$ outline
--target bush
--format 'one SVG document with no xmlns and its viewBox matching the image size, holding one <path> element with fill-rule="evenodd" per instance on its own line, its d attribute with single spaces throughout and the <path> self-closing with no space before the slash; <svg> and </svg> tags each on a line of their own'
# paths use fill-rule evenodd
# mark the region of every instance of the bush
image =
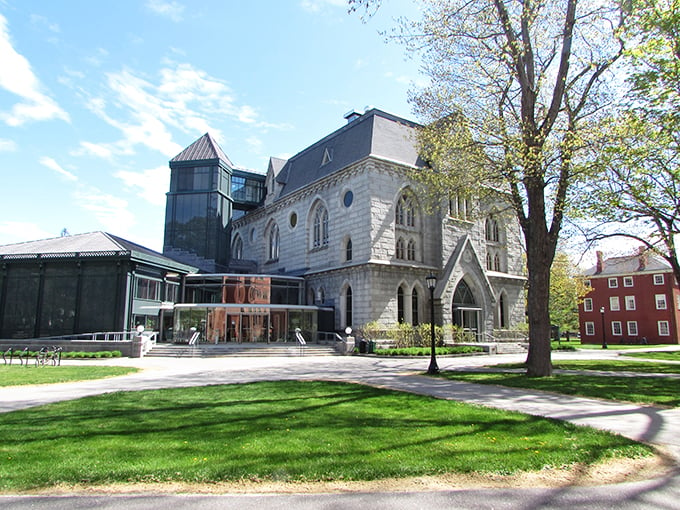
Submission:
<svg viewBox="0 0 680 510">
<path fill-rule="evenodd" d="M 409 348 L 395 348 L 381 349 L 375 352 L 376 354 L 388 356 L 428 356 L 432 353 L 429 347 L 411 347 Z M 481 347 L 467 346 L 440 347 L 436 347 L 436 355 L 465 354 L 484 352 L 484 351 Z"/>
</svg>

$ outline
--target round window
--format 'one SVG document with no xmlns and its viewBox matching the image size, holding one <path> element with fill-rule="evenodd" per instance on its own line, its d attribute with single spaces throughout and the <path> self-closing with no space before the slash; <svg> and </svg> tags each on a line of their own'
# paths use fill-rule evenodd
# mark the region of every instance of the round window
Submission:
<svg viewBox="0 0 680 510">
<path fill-rule="evenodd" d="M 289 220 L 291 228 L 293 228 L 296 226 L 297 222 L 297 214 L 294 212 L 290 214 Z"/>
<path fill-rule="evenodd" d="M 343 200 L 345 207 L 350 207 L 353 201 L 353 191 L 349 190 L 345 192 Z"/>
</svg>

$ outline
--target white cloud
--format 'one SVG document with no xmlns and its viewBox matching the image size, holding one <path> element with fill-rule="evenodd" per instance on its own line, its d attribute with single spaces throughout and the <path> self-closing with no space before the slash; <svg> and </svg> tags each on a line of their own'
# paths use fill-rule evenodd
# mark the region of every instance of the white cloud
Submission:
<svg viewBox="0 0 680 510">
<path fill-rule="evenodd" d="M 302 0 L 300 4 L 303 9 L 309 12 L 316 13 L 321 12 L 324 8 L 328 6 L 335 7 L 341 7 L 346 8 L 347 4 L 346 0 Z"/>
<path fill-rule="evenodd" d="M 167 166 L 161 166 L 156 168 L 145 170 L 141 172 L 121 171 L 116 172 L 114 176 L 122 180 L 127 188 L 134 192 L 140 197 L 152 204 L 161 206 L 165 205 L 166 199 L 166 192 L 169 188 L 170 176 L 170 172 Z"/>
<path fill-rule="evenodd" d="M 77 181 L 78 179 L 75 175 L 61 167 L 53 158 L 47 157 L 43 157 L 38 161 L 44 166 L 55 171 L 68 180 L 73 181 Z"/>
<path fill-rule="evenodd" d="M 79 207 L 93 214 L 99 223 L 103 225 L 104 229 L 124 236 L 132 226 L 136 223 L 135 216 L 128 208 L 128 201 L 122 198 L 107 194 L 96 188 L 92 187 L 82 187 L 75 191 L 73 195 Z"/>
<path fill-rule="evenodd" d="M 32 14 L 30 17 L 31 23 L 36 26 L 44 27 L 51 32 L 56 33 L 60 33 L 60 29 L 59 25 L 55 23 L 51 23 L 46 17 L 36 14 Z"/>
<path fill-rule="evenodd" d="M 257 137 L 254 136 L 250 137 L 245 140 L 248 145 L 251 149 L 252 151 L 257 153 L 262 151 L 263 145 L 264 145 L 262 140 Z"/>
<path fill-rule="evenodd" d="M 175 1 L 159 0 L 149 0 L 146 4 L 147 9 L 159 15 L 166 17 L 175 22 L 180 22 L 184 18 L 182 17 L 185 7 L 185 6 Z"/>
<path fill-rule="evenodd" d="M 10 112 L 0 112 L 0 119 L 10 126 L 18 126 L 31 121 L 58 119 L 70 122 L 69 115 L 52 99 L 42 92 L 42 86 L 33 72 L 29 61 L 22 55 L 17 52 L 12 45 L 8 31 L 6 18 L 0 15 L 0 55 L 2 55 L 2 65 L 0 65 L 0 87 L 20 97 L 24 101 L 14 104 Z"/>
<path fill-rule="evenodd" d="M 12 244 L 55 237 L 55 233 L 44 230 L 37 224 L 29 222 L 9 221 L 0 221 L 0 245 Z"/>
<path fill-rule="evenodd" d="M 17 145 L 15 141 L 8 139 L 0 139 L 0 152 L 13 152 L 17 150 Z"/>
<path fill-rule="evenodd" d="M 214 123 L 223 122 L 225 118 L 264 129 L 276 126 L 259 121 L 256 109 L 249 105 L 238 105 L 234 93 L 226 83 L 189 64 L 168 62 L 166 67 L 160 70 L 157 84 L 129 69 L 107 74 L 105 97 L 110 98 L 106 100 L 101 97 L 90 98 L 86 103 L 87 108 L 107 123 L 120 131 L 123 139 L 112 143 L 98 143 L 83 141 L 77 154 L 89 154 L 109 158 L 116 155 L 133 153 L 137 145 L 144 145 L 169 157 L 175 156 L 184 148 L 172 140 L 171 128 L 192 134 L 210 132 L 218 138 L 221 132 L 210 127 Z"/>
<path fill-rule="evenodd" d="M 113 151 L 109 144 L 95 144 L 90 142 L 82 141 L 81 140 L 80 145 L 81 149 L 72 151 L 70 154 L 74 156 L 90 155 L 98 157 L 104 159 L 112 159 Z"/>
</svg>

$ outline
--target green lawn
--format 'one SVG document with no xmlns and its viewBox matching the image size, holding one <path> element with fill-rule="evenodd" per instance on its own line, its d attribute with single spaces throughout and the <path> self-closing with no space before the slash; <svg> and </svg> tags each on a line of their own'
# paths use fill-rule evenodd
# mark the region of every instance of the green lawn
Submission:
<svg viewBox="0 0 680 510">
<path fill-rule="evenodd" d="M 566 347 L 575 349 L 598 350 L 602 350 L 601 343 L 591 344 L 582 344 L 580 340 L 560 341 L 561 342 L 551 341 L 551 346 L 553 350 L 558 350 Z M 608 343 L 608 349 L 617 350 L 633 350 L 648 349 L 650 345 L 630 344 L 614 344 Z"/>
<path fill-rule="evenodd" d="M 136 372 L 140 369 L 130 367 L 108 366 L 49 366 L 37 367 L 32 363 L 27 365 L 0 365 L 0 387 L 11 386 L 56 383 L 88 380 L 123 375 Z"/>
<path fill-rule="evenodd" d="M 116 393 L 48 405 L 0 415 L 0 491 L 19 491 L 59 484 L 92 484 L 173 481 L 201 483 L 234 480 L 360 480 L 429 475 L 454 472 L 503 474 L 583 463 L 593 463 L 614 457 L 636 457 L 649 455 L 652 450 L 626 438 L 557 421 L 361 385 L 325 382 L 284 381 L 247 384 Z"/>
<path fill-rule="evenodd" d="M 533 389 L 580 396 L 663 406 L 676 407 L 680 405 L 680 379 L 664 377 L 654 377 L 650 376 L 630 377 L 609 375 L 605 376 L 589 375 L 556 374 L 551 377 L 539 378 L 529 378 L 523 373 L 504 373 L 500 372 L 484 373 L 448 371 L 440 373 L 442 377 L 482 384 L 495 384 L 512 387 Z"/>
<path fill-rule="evenodd" d="M 673 361 L 680 362 L 680 351 L 646 351 L 648 352 L 625 353 L 624 356 L 637 357 L 650 359 L 659 360 Z"/>
<path fill-rule="evenodd" d="M 613 372 L 627 371 L 634 372 L 664 374 L 680 374 L 680 364 L 674 364 L 658 362 L 652 362 L 628 360 L 553 360 L 552 365 L 554 369 L 565 370 L 583 370 Z M 501 364 L 493 365 L 492 368 L 518 368 L 523 369 L 526 365 L 519 363 L 513 364 Z"/>
</svg>

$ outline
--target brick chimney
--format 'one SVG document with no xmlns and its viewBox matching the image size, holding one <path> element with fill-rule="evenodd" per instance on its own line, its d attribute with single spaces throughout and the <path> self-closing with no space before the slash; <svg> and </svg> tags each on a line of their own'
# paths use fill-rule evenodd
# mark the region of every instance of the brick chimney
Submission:
<svg viewBox="0 0 680 510">
<path fill-rule="evenodd" d="M 604 261 L 603 252 L 601 251 L 597 251 L 596 254 L 597 258 L 596 267 L 596 272 L 594 273 L 598 274 L 602 273 L 602 272 L 604 268 Z"/>
<path fill-rule="evenodd" d="M 648 251 L 645 246 L 642 246 L 638 248 L 638 258 L 639 262 L 638 271 L 643 271 L 647 268 L 648 258 Z"/>
</svg>

